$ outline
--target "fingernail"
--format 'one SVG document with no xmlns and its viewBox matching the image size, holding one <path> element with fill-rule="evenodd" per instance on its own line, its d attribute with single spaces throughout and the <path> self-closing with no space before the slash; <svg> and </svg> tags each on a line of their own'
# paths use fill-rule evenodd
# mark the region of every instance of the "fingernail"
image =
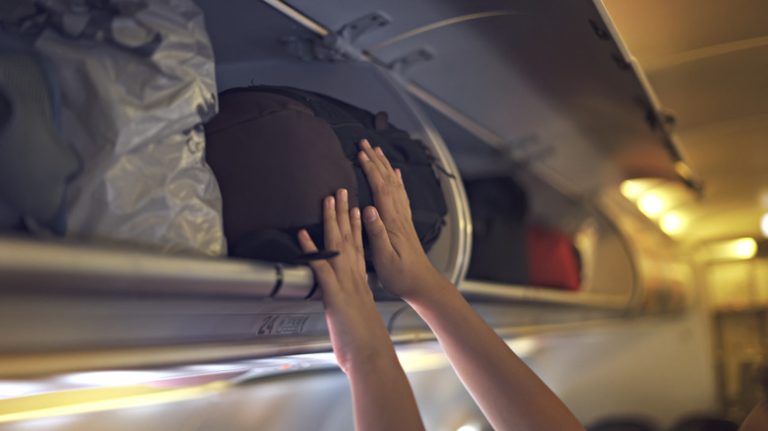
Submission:
<svg viewBox="0 0 768 431">
<path fill-rule="evenodd" d="M 360 154 L 360 158 L 364 161 L 366 162 L 370 160 L 367 154 L 366 153 L 361 151 Z"/>
<path fill-rule="evenodd" d="M 376 147 L 375 150 L 376 153 L 383 156 L 384 154 L 382 149 L 380 148 L 382 147 Z"/>
<path fill-rule="evenodd" d="M 378 217 L 378 215 L 377 211 L 375 207 L 367 207 L 365 210 L 365 219 L 367 222 L 371 222 L 375 221 Z"/>
<path fill-rule="evenodd" d="M 356 219 L 360 219 L 361 215 L 360 209 L 356 207 L 352 209 L 352 217 Z"/>
<path fill-rule="evenodd" d="M 335 205 L 335 198 L 332 196 L 328 196 L 326 199 L 326 204 L 329 208 L 333 208 Z"/>
<path fill-rule="evenodd" d="M 342 188 L 338 190 L 338 196 L 341 201 L 346 201 L 348 197 L 348 192 L 346 189 Z"/>
<path fill-rule="evenodd" d="M 367 139 L 362 139 L 360 143 L 363 148 L 370 148 L 370 144 Z"/>
<path fill-rule="evenodd" d="M 307 239 L 309 236 L 308 231 L 305 229 L 301 229 L 299 232 L 299 236 L 304 239 Z"/>
</svg>

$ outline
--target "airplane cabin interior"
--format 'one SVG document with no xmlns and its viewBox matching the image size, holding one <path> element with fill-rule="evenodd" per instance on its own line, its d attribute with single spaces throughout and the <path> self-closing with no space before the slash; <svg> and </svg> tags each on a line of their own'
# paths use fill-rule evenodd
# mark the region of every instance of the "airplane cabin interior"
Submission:
<svg viewBox="0 0 768 431">
<path fill-rule="evenodd" d="M 204 155 L 214 145 L 209 121 L 224 108 L 222 92 L 247 88 L 295 88 L 333 98 L 370 114 L 376 131 L 391 126 L 426 150 L 443 212 L 427 249 L 430 262 L 590 431 L 665 431 L 734 430 L 766 396 L 764 382 L 768 373 L 768 3 L 763 0 L 417 0 L 92 0 L 3 0 L 0 17 L 0 430 L 353 430 L 353 404 L 347 379 L 334 358 L 320 288 L 307 262 L 277 262 L 243 255 L 228 227 L 227 176 Z M 452 368 L 429 325 L 371 272 L 367 281 L 428 430 L 477 431 L 494 429 Z M 281 174 L 257 187 L 291 184 L 306 188 L 315 178 L 263 156 Z M 251 204 L 260 215 L 280 210 L 281 202 L 265 200 Z"/>
</svg>

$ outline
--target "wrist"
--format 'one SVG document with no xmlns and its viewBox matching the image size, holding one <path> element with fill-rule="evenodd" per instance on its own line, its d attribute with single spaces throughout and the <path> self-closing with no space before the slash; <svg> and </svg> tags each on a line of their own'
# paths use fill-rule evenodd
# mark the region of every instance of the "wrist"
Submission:
<svg viewBox="0 0 768 431">
<path fill-rule="evenodd" d="M 379 374 L 386 373 L 394 367 L 400 367 L 399 361 L 393 346 L 388 348 L 373 350 L 350 355 L 346 368 L 347 374 L 368 374 L 372 373 Z"/>
<path fill-rule="evenodd" d="M 456 287 L 451 283 L 441 274 L 437 270 L 426 271 L 424 276 L 414 280 L 414 284 L 407 295 L 402 296 L 404 300 L 413 307 L 425 307 L 435 303 L 448 296 L 458 293 Z"/>
</svg>

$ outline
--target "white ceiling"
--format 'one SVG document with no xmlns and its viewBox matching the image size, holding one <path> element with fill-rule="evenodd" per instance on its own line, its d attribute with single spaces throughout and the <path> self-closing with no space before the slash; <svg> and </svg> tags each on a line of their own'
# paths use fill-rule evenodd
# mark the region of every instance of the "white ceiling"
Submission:
<svg viewBox="0 0 768 431">
<path fill-rule="evenodd" d="M 760 207 L 759 196 L 768 187 L 768 0 L 601 0 L 619 35 L 632 56 L 637 60 L 664 109 L 672 113 L 676 119 L 674 137 L 687 161 L 705 183 L 705 196 L 700 202 L 685 205 L 679 209 L 691 220 L 684 238 L 693 241 L 744 235 L 759 235 L 759 216 L 768 209 Z"/>
</svg>

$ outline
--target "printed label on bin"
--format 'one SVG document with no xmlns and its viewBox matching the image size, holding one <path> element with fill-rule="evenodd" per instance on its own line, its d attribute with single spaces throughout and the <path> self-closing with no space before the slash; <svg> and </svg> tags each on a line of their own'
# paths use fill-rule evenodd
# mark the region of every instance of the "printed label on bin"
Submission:
<svg viewBox="0 0 768 431">
<path fill-rule="evenodd" d="M 310 314 L 271 314 L 262 318 L 260 322 L 256 324 L 257 335 L 300 335 L 304 330 L 306 324 L 310 317 Z"/>
</svg>

